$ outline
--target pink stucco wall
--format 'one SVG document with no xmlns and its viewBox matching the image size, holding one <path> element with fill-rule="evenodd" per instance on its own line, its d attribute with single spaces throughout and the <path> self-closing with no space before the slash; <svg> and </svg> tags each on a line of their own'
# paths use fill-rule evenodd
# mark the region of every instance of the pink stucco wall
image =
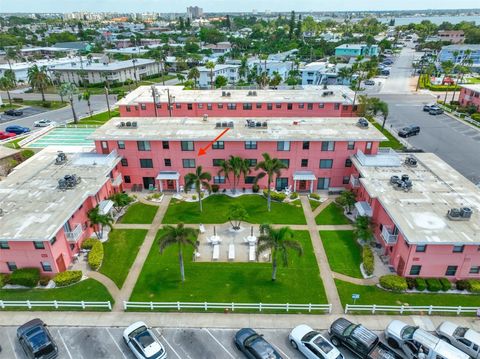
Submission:
<svg viewBox="0 0 480 359">
<path fill-rule="evenodd" d="M 281 108 L 278 108 L 276 103 L 272 103 L 272 110 L 267 109 L 267 103 L 261 103 L 261 108 L 257 108 L 257 103 L 252 101 L 252 109 L 249 110 L 243 109 L 243 103 L 236 103 L 236 109 L 229 110 L 226 103 L 222 103 L 223 108 L 219 108 L 219 103 L 211 103 L 212 106 L 210 110 L 207 103 L 187 103 L 178 102 L 174 104 L 171 112 L 173 117 L 200 117 L 204 115 L 219 117 L 350 117 L 355 115 L 353 111 L 352 105 L 342 105 L 341 103 L 325 102 L 318 101 L 312 104 L 312 109 L 308 109 L 308 103 L 303 103 L 302 109 L 299 103 L 290 103 L 293 107 L 288 110 L 288 102 L 280 103 Z M 131 105 L 119 105 L 120 117 L 155 117 L 155 110 L 153 102 Z M 165 101 L 157 104 L 157 117 L 165 117 L 169 116 L 168 105 Z M 191 104 L 191 109 L 188 108 Z"/>
<path fill-rule="evenodd" d="M 461 106 L 465 107 L 470 106 L 475 106 L 477 109 L 477 111 L 480 111 L 480 90 L 476 91 L 470 90 L 471 89 L 462 88 L 460 92 L 459 98 L 459 102 Z"/>
</svg>

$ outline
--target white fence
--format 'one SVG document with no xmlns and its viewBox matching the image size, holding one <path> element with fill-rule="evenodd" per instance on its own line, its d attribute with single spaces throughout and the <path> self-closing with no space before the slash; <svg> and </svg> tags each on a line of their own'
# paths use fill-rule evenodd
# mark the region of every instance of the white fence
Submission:
<svg viewBox="0 0 480 359">
<path fill-rule="evenodd" d="M 418 313 L 431 315 L 433 313 L 453 313 L 457 315 L 468 313 L 479 313 L 480 307 L 444 306 L 411 306 L 405 305 L 399 306 L 377 305 L 355 305 L 347 304 L 345 307 L 345 315 L 349 312 L 353 312 L 364 311 L 374 314 L 377 312 L 393 312 L 401 314 L 406 313 Z"/>
<path fill-rule="evenodd" d="M 110 301 L 101 302 L 79 301 L 59 301 L 55 300 L 51 301 L 8 301 L 0 300 L 0 308 L 5 309 L 9 307 L 26 307 L 30 309 L 38 307 L 53 307 L 54 309 L 65 308 L 80 308 L 84 309 L 95 308 L 106 308 L 110 311 L 112 308 Z"/>
<path fill-rule="evenodd" d="M 30 132 L 28 137 L 25 138 L 18 143 L 19 146 L 22 147 L 31 142 L 37 139 L 45 134 L 55 128 L 55 126 L 54 125 L 50 125 L 36 131 Z"/>
<path fill-rule="evenodd" d="M 124 310 L 130 309 L 141 308 L 153 310 L 158 309 L 175 309 L 179 311 L 183 309 L 200 309 L 206 311 L 216 309 L 232 311 L 246 309 L 251 310 L 255 310 L 260 312 L 264 310 L 291 311 L 306 311 L 310 312 L 315 311 L 320 311 L 328 313 L 331 313 L 332 308 L 332 304 L 292 304 L 288 303 L 284 304 L 262 303 L 220 303 L 198 302 L 130 302 L 124 301 Z"/>
</svg>

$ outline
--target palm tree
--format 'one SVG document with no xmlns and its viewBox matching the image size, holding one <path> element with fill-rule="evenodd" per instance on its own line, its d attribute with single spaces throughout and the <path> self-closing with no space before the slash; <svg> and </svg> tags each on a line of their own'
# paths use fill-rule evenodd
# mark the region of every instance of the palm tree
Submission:
<svg viewBox="0 0 480 359">
<path fill-rule="evenodd" d="M 340 193 L 339 197 L 337 197 L 335 201 L 346 209 L 349 214 L 351 213 L 351 208 L 355 205 L 356 201 L 356 196 L 354 192 L 350 190 L 345 190 Z"/>
<path fill-rule="evenodd" d="M 342 67 L 338 70 L 337 75 L 338 78 L 342 79 L 342 84 L 343 82 L 343 80 L 348 80 L 349 84 L 351 81 L 351 80 L 353 73 L 352 68 L 347 66 L 343 66 L 345 67 Z"/>
<path fill-rule="evenodd" d="M 179 80 L 182 85 L 185 80 L 185 76 L 181 73 L 178 73 L 177 75 L 177 79 Z"/>
<path fill-rule="evenodd" d="M 233 193 L 236 193 L 236 187 L 239 183 L 242 175 L 245 177 L 250 171 L 249 161 L 240 157 L 231 155 L 228 161 L 228 165 L 233 175 Z M 222 168 L 221 171 L 223 170 Z"/>
<path fill-rule="evenodd" d="M 215 84 L 214 86 L 213 75 L 213 71 L 215 68 L 215 63 L 214 63 L 211 61 L 207 61 L 205 65 L 206 68 L 210 70 L 210 75 L 211 89 L 214 89 Z"/>
<path fill-rule="evenodd" d="M 7 60 L 9 67 L 9 68 L 12 72 L 12 63 L 10 62 L 14 61 L 14 62 L 20 58 L 19 54 L 21 47 L 22 46 L 18 45 L 17 46 L 6 49 L 5 59 Z M 16 87 L 16 79 L 14 79 L 14 84 Z"/>
<path fill-rule="evenodd" d="M 256 177 L 255 182 L 264 177 L 267 176 L 267 185 L 268 183 L 267 192 L 267 206 L 269 213 L 271 209 L 271 184 L 274 176 L 279 177 L 282 169 L 286 168 L 285 164 L 280 161 L 279 159 L 275 158 L 271 158 L 268 153 L 262 153 L 263 159 L 255 166 L 255 170 L 263 170 Z"/>
<path fill-rule="evenodd" d="M 469 50 L 468 48 L 465 52 L 461 62 L 457 69 L 457 76 L 453 92 L 451 103 L 455 100 L 455 96 L 457 88 L 460 78 L 464 79 L 463 78 L 464 74 L 468 72 L 468 68 L 465 65 L 466 61 L 468 61 L 469 63 L 471 52 L 470 48 Z"/>
<path fill-rule="evenodd" d="M 198 78 L 200 77 L 200 73 L 197 67 L 192 67 L 194 68 L 191 68 L 188 74 L 188 79 L 193 81 L 194 87 L 195 89 L 196 87 Z"/>
<path fill-rule="evenodd" d="M 60 86 L 59 90 L 59 94 L 63 97 L 69 98 L 68 99 L 70 103 L 75 124 L 77 124 L 78 120 L 74 107 L 74 97 L 78 92 L 78 88 L 72 83 L 64 83 Z"/>
<path fill-rule="evenodd" d="M 90 227 L 92 227 L 98 239 L 103 239 L 103 228 L 107 227 L 113 230 L 112 223 L 113 225 L 113 218 L 109 213 L 105 214 L 101 214 L 99 210 L 99 204 L 97 206 L 91 209 L 87 212 L 87 216 L 90 223 Z"/>
<path fill-rule="evenodd" d="M 220 168 L 218 171 L 218 176 L 222 176 L 223 175 L 226 181 L 230 182 L 229 174 L 232 172 L 232 169 L 230 165 L 230 161 L 223 160 L 220 164 Z"/>
<path fill-rule="evenodd" d="M 166 233 L 161 237 L 158 243 L 159 245 L 161 255 L 165 249 L 170 246 L 176 244 L 178 247 L 178 258 L 179 260 L 181 279 L 183 283 L 185 281 L 185 277 L 183 257 L 183 248 L 186 246 L 190 246 L 197 250 L 199 242 L 197 241 L 198 231 L 193 228 L 185 227 L 183 223 L 179 223 L 176 227 L 169 225 L 164 226 L 163 229 Z"/>
<path fill-rule="evenodd" d="M 449 60 L 441 63 L 442 70 L 444 71 L 445 75 L 445 76 L 451 73 L 451 72 L 455 66 L 455 64 L 450 60 Z M 448 90 L 448 86 L 445 91 L 444 105 L 445 104 L 446 106 L 447 100 Z"/>
<path fill-rule="evenodd" d="M 208 172 L 202 172 L 202 166 L 197 166 L 195 173 L 188 173 L 185 177 L 185 190 L 188 191 L 193 185 L 198 195 L 199 207 L 201 213 L 203 209 L 202 204 L 201 191 L 203 187 L 207 188 L 210 192 L 211 187 L 209 183 L 211 179 L 211 174 Z"/>
<path fill-rule="evenodd" d="M 354 233 L 357 238 L 362 239 L 366 241 L 371 241 L 374 237 L 374 225 L 370 217 L 366 216 L 357 216 L 353 225 L 354 225 Z"/>
<path fill-rule="evenodd" d="M 87 101 L 87 105 L 89 110 L 90 117 L 92 117 L 91 100 L 90 102 L 91 95 L 89 91 L 87 89 L 84 93 L 83 91 L 82 98 L 83 100 Z"/>
<path fill-rule="evenodd" d="M 294 239 L 294 233 L 290 227 L 284 227 L 277 229 L 272 228 L 269 224 L 262 224 L 260 227 L 260 232 L 261 234 L 258 239 L 258 244 L 256 252 L 257 260 L 261 253 L 269 250 L 271 251 L 272 267 L 272 281 L 276 280 L 278 254 L 281 256 L 282 263 L 285 267 L 288 266 L 288 253 L 289 249 L 295 250 L 300 257 L 303 253 L 303 248 L 300 242 Z"/>
<path fill-rule="evenodd" d="M 45 90 L 52 82 L 48 74 L 46 66 L 38 67 L 36 64 L 28 69 L 27 75 L 28 81 L 31 86 L 33 90 L 40 90 L 42 97 L 42 101 L 45 102 Z"/>
<path fill-rule="evenodd" d="M 241 59 L 241 61 L 239 69 L 238 68 L 240 78 L 242 79 L 247 76 L 248 68 L 248 60 L 247 56 L 243 56 Z"/>
<path fill-rule="evenodd" d="M 16 87 L 15 84 L 15 73 L 11 70 L 7 70 L 4 72 L 4 76 L 0 78 L 0 90 L 6 91 L 9 101 L 10 106 L 12 106 L 12 101 L 10 93 L 11 89 L 12 90 Z"/>
</svg>

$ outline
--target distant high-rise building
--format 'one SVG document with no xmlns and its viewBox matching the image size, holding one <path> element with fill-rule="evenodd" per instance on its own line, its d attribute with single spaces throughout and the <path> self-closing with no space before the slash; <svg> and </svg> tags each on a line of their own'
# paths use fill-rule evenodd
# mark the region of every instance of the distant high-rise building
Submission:
<svg viewBox="0 0 480 359">
<path fill-rule="evenodd" d="M 190 6 L 188 7 L 187 8 L 187 17 L 191 18 L 189 19 L 194 19 L 203 17 L 203 9 L 197 6 Z"/>
</svg>

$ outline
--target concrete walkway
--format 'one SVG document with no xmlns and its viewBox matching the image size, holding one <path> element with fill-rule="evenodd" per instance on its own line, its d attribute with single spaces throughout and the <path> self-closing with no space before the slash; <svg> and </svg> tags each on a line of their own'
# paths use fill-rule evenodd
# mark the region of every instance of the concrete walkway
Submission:
<svg viewBox="0 0 480 359">
<path fill-rule="evenodd" d="M 339 279 L 343 281 L 358 285 L 374 285 L 378 283 L 378 279 L 373 277 L 371 278 L 363 279 L 365 278 L 356 278 L 345 275 L 340 273 L 334 272 L 332 272 L 332 274 L 335 279 Z"/>
<path fill-rule="evenodd" d="M 113 225 L 114 229 L 142 229 L 149 230 L 151 226 L 150 224 L 129 224 L 117 223 Z"/>
<path fill-rule="evenodd" d="M 119 296 L 120 292 L 120 291 L 116 284 L 108 277 L 98 272 L 89 270 L 83 273 L 88 277 L 98 281 L 99 282 L 105 286 L 113 298 L 115 299 Z"/>
<path fill-rule="evenodd" d="M 163 201 L 159 204 L 159 208 L 154 218 L 152 223 L 149 227 L 147 234 L 143 243 L 138 252 L 137 256 L 119 293 L 115 297 L 115 304 L 113 308 L 114 312 L 123 312 L 123 301 L 128 301 L 135 285 L 144 263 L 153 244 L 158 231 L 162 225 L 162 221 L 170 202 L 171 196 L 165 194 Z"/>
<path fill-rule="evenodd" d="M 322 279 L 326 294 L 328 303 L 332 304 L 332 313 L 338 314 L 343 312 L 342 306 L 334 280 L 322 242 L 319 233 L 318 227 L 315 222 L 315 217 L 311 209 L 309 201 L 305 195 L 300 197 L 312 244 L 320 272 L 321 279 Z"/>
<path fill-rule="evenodd" d="M 331 202 L 332 204 L 332 200 L 333 199 L 329 198 L 328 199 L 321 203 L 313 212 L 313 214 L 314 218 L 318 216 L 322 210 L 323 211 Z"/>
</svg>

